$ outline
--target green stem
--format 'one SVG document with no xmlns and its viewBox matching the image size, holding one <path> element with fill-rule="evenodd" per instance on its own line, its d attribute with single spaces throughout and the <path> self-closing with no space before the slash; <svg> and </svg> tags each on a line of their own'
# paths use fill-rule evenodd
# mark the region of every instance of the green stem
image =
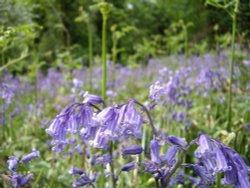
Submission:
<svg viewBox="0 0 250 188">
<path fill-rule="evenodd" d="M 108 18 L 107 14 L 103 14 L 103 18 L 102 31 L 102 72 L 103 70 L 102 77 L 102 97 L 105 102 L 106 99 L 106 89 L 107 75 L 106 58 L 106 32 L 107 20 L 107 16 Z"/>
<path fill-rule="evenodd" d="M 154 126 L 153 121 L 148 109 L 142 104 L 139 102 L 135 100 L 134 102 L 143 108 L 144 112 L 145 111 L 150 123 L 151 128 L 153 132 L 154 136 L 157 136 L 157 131 L 155 127 Z"/>
<path fill-rule="evenodd" d="M 112 176 L 112 180 L 113 188 L 116 188 L 116 181 L 114 168 L 113 157 L 113 153 L 114 145 L 112 141 L 111 140 L 110 147 L 110 154 L 112 159 L 110 163 Z"/>
<path fill-rule="evenodd" d="M 160 188 L 159 183 L 159 179 L 156 179 L 155 177 L 155 182 L 156 188 Z"/>
<path fill-rule="evenodd" d="M 93 66 L 93 48 L 92 35 L 91 24 L 89 20 L 88 25 L 88 41 L 89 57 L 89 64 L 90 77 L 89 79 L 90 81 L 89 88 L 90 86 L 89 90 L 91 94 L 92 90 L 92 82 Z"/>
<path fill-rule="evenodd" d="M 116 77 L 115 72 L 115 66 L 117 58 L 117 41 L 115 38 L 113 41 L 112 56 L 112 78 L 113 85 L 114 87 L 114 83 L 116 78 L 115 75 Z"/>
<path fill-rule="evenodd" d="M 5 56 L 4 49 L 2 49 L 2 60 L 1 65 L 2 67 L 5 63 Z"/>
<path fill-rule="evenodd" d="M 186 150 L 182 150 L 182 153 L 181 153 L 179 158 L 175 165 L 164 181 L 164 184 L 167 185 L 168 185 L 169 182 L 171 178 L 174 174 L 176 171 L 180 166 L 182 164 L 186 154 Z"/>
<path fill-rule="evenodd" d="M 227 131 L 229 132 L 231 131 L 232 113 L 232 93 L 233 75 L 234 70 L 235 56 L 235 43 L 236 25 L 236 12 L 234 12 L 232 16 L 232 22 L 233 20 L 232 29 L 232 33 L 231 50 L 231 58 L 230 75 L 229 87 L 228 96 L 228 114 L 227 118 L 228 122 L 227 127 Z"/>
<path fill-rule="evenodd" d="M 221 188 L 221 173 L 217 173 L 216 187 L 217 188 Z"/>
</svg>

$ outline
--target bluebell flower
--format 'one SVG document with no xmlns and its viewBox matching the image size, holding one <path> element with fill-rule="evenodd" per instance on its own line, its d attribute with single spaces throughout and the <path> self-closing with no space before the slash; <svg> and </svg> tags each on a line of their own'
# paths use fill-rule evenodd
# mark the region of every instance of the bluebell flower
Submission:
<svg viewBox="0 0 250 188">
<path fill-rule="evenodd" d="M 75 175 L 76 174 L 81 175 L 85 173 L 83 170 L 76 168 L 73 166 L 69 171 L 70 176 L 71 175 Z"/>
<path fill-rule="evenodd" d="M 76 120 L 78 120 L 78 124 L 82 127 L 84 127 L 97 126 L 93 120 L 93 111 L 91 107 L 85 104 L 85 105 L 80 106 L 79 109 L 78 113 L 77 114 L 78 119 Z"/>
<path fill-rule="evenodd" d="M 167 164 L 169 166 L 173 166 L 173 165 L 176 161 L 175 157 L 178 151 L 178 148 L 176 146 L 172 146 L 167 150 L 168 151 L 164 153 L 160 158 L 161 164 Z"/>
<path fill-rule="evenodd" d="M 74 150 L 77 151 L 78 154 L 81 155 L 83 154 L 83 150 L 81 146 L 79 145 L 78 145 L 74 147 Z"/>
<path fill-rule="evenodd" d="M 135 104 L 133 100 L 130 100 L 128 104 L 123 105 L 118 111 L 119 115 L 117 122 L 119 125 L 119 134 L 118 132 L 119 137 L 129 138 L 127 137 L 132 136 L 136 139 L 141 138 L 142 132 L 142 126 L 143 120 L 141 114 L 138 113 L 136 109 Z"/>
<path fill-rule="evenodd" d="M 122 149 L 122 153 L 123 157 L 127 156 L 128 155 L 137 155 L 142 153 L 143 149 L 141 146 L 137 145 L 133 145 L 125 147 Z"/>
<path fill-rule="evenodd" d="M 37 150 L 35 149 L 34 148 L 30 154 L 28 154 L 22 158 L 20 162 L 22 163 L 26 163 L 30 161 L 35 158 L 39 158 L 40 156 L 40 152 Z"/>
<path fill-rule="evenodd" d="M 185 139 L 186 138 L 178 138 L 174 136 L 169 136 L 168 139 L 171 144 L 178 146 L 182 148 L 186 146 L 187 144 L 187 143 Z"/>
<path fill-rule="evenodd" d="M 66 131 L 70 133 L 75 134 L 79 133 L 79 124 L 80 126 L 78 119 L 78 117 L 76 116 L 73 116 L 69 117 L 69 120 L 68 125 L 66 129 Z"/>
<path fill-rule="evenodd" d="M 214 154 L 214 147 L 213 147 L 211 142 L 209 138 L 205 135 L 207 134 L 202 134 L 199 136 L 198 145 L 200 146 L 199 151 L 201 154 L 202 155 L 209 155 Z"/>
<path fill-rule="evenodd" d="M 155 164 L 159 164 L 161 160 L 160 159 L 160 148 L 159 144 L 157 140 L 153 139 L 152 141 L 151 139 L 150 147 L 150 151 L 151 161 L 157 163 Z"/>
<path fill-rule="evenodd" d="M 96 181 L 97 176 L 95 173 L 94 177 L 90 178 L 85 174 L 83 174 L 75 181 L 74 181 L 72 185 L 73 187 L 74 188 L 80 187 L 91 184 Z"/>
<path fill-rule="evenodd" d="M 14 173 L 11 177 L 11 184 L 12 184 L 14 188 L 18 188 L 24 186 L 28 183 L 33 180 L 33 174 L 30 173 L 26 176 L 24 176 L 20 174 Z"/>
<path fill-rule="evenodd" d="M 246 164 L 239 154 L 238 153 L 234 153 L 233 155 L 233 159 L 234 163 L 240 171 L 241 170 L 242 170 L 246 173 L 250 173 L 250 167 L 246 165 Z"/>
<path fill-rule="evenodd" d="M 249 188 L 250 186 L 249 177 L 247 173 L 242 169 L 241 171 L 241 169 L 237 171 L 238 177 L 238 181 L 236 185 L 237 187 L 242 188 Z"/>
<path fill-rule="evenodd" d="M 95 165 L 103 165 L 105 168 L 108 163 L 111 163 L 112 159 L 112 156 L 108 154 L 105 154 L 97 156 L 92 164 Z"/>
<path fill-rule="evenodd" d="M 195 172 L 199 177 L 200 175 L 201 180 L 203 184 L 209 185 L 213 183 L 215 179 L 215 176 L 211 173 L 208 172 L 205 167 L 195 164 L 193 167 Z"/>
<path fill-rule="evenodd" d="M 129 163 L 128 163 L 124 165 L 121 169 L 121 171 L 129 171 L 134 169 L 138 169 L 138 166 L 136 162 L 134 161 Z"/>
<path fill-rule="evenodd" d="M 8 165 L 8 169 L 14 171 L 16 171 L 18 163 L 18 162 L 15 156 L 10 156 L 7 161 Z"/>
<path fill-rule="evenodd" d="M 96 115 L 96 117 L 95 117 L 97 122 L 102 126 L 106 125 L 107 122 L 113 119 L 114 119 L 114 118 L 116 115 L 115 109 L 112 107 L 108 107 L 104 109 L 101 112 Z"/>
<path fill-rule="evenodd" d="M 101 129 L 97 130 L 94 140 L 93 140 L 89 142 L 92 147 L 98 148 L 106 150 L 109 149 L 109 144 L 108 146 L 109 140 L 107 136 L 106 136 L 104 132 L 106 130 L 103 128 L 99 128 Z"/>
<path fill-rule="evenodd" d="M 148 160 L 143 160 L 141 164 L 143 165 L 145 169 L 144 168 L 143 173 L 147 173 L 146 172 L 156 175 L 154 174 L 158 174 L 159 172 L 157 164 L 153 162 Z"/>
<path fill-rule="evenodd" d="M 231 185 L 229 184 L 234 185 L 236 185 L 238 181 L 238 177 L 237 170 L 232 163 L 229 162 L 229 165 L 232 166 L 232 169 L 224 172 L 224 178 L 222 180 L 222 184 L 226 184 Z"/>
<path fill-rule="evenodd" d="M 205 167 L 208 172 L 212 173 L 216 171 L 216 172 L 219 171 L 221 170 L 217 167 L 216 168 L 216 164 L 220 166 L 221 165 L 217 164 L 217 161 L 215 164 L 215 158 L 211 156 L 201 156 L 200 158 L 202 163 Z"/>
<path fill-rule="evenodd" d="M 103 99 L 99 96 L 91 94 L 90 95 L 87 91 L 84 95 L 84 99 L 85 98 L 83 102 L 85 103 L 89 103 L 94 105 L 104 103 Z"/>
<path fill-rule="evenodd" d="M 220 148 L 217 148 L 216 151 L 216 166 L 217 166 L 215 170 L 219 172 L 222 172 L 229 171 L 233 168 L 232 167 L 228 165 L 228 161 L 227 161 L 225 156 L 223 152 Z"/>
<path fill-rule="evenodd" d="M 198 178 L 192 177 L 187 178 L 190 180 L 188 181 L 190 181 L 197 186 L 200 186 L 201 182 L 202 181 Z"/>
<path fill-rule="evenodd" d="M 50 126 L 46 129 L 46 133 L 50 135 L 52 138 L 51 144 L 53 145 L 52 150 L 54 152 L 63 152 L 66 148 L 66 146 L 73 144 L 71 141 L 67 139 L 67 135 L 68 133 L 80 135 L 84 143 L 86 141 L 85 140 L 90 138 L 94 138 L 97 129 L 95 124 L 93 120 L 93 111 L 89 105 L 88 104 L 80 103 L 74 103 L 64 108 L 64 109 L 52 122 Z"/>
<path fill-rule="evenodd" d="M 184 184 L 184 171 L 182 170 L 180 171 L 179 171 L 177 175 L 174 177 L 172 177 L 168 184 L 168 187 L 172 188 L 173 187 L 175 186 L 173 185 L 180 184 Z"/>
</svg>

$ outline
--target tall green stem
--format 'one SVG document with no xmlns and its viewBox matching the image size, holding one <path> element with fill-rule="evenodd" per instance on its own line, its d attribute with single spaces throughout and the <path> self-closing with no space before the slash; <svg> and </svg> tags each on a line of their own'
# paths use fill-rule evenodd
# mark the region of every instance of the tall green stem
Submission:
<svg viewBox="0 0 250 188">
<path fill-rule="evenodd" d="M 92 77 L 93 71 L 93 48 L 92 35 L 91 24 L 89 19 L 88 24 L 88 41 L 89 57 L 89 63 L 90 79 L 89 77 L 90 81 L 90 85 L 89 83 L 90 87 L 89 85 L 90 89 L 89 87 L 90 92 L 92 92 L 92 79 L 93 75 Z"/>
<path fill-rule="evenodd" d="M 231 131 L 232 113 L 232 93 L 233 75 L 234 70 L 235 56 L 235 43 L 236 25 L 236 12 L 235 10 L 232 16 L 232 33 L 231 50 L 231 58 L 230 75 L 229 87 L 228 96 L 228 114 L 227 118 L 228 122 L 227 127 L 227 131 L 229 132 Z"/>
<path fill-rule="evenodd" d="M 113 152 L 114 146 L 113 141 L 111 141 L 110 146 L 110 154 L 112 158 L 112 160 L 110 164 L 111 167 L 112 179 L 113 188 L 116 188 L 116 180 L 114 167 L 113 162 Z"/>
<path fill-rule="evenodd" d="M 115 78 L 116 80 L 115 73 L 115 66 L 117 58 L 117 45 L 118 41 L 115 39 L 113 39 L 113 43 L 112 54 L 112 78 L 113 85 L 114 87 Z"/>
<path fill-rule="evenodd" d="M 106 58 L 106 30 L 108 14 L 102 13 L 103 17 L 102 30 L 102 72 L 103 70 L 102 75 L 102 97 L 105 102 L 106 99 L 106 89 L 107 75 Z"/>
</svg>

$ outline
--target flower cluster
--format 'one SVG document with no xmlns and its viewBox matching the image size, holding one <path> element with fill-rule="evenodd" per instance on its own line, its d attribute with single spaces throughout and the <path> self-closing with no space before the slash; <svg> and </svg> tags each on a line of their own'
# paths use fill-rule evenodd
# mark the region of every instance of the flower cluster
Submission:
<svg viewBox="0 0 250 188">
<path fill-rule="evenodd" d="M 92 178 L 89 178 L 89 177 L 86 172 L 80 169 L 73 167 L 69 170 L 69 174 L 72 175 L 77 175 L 80 177 L 75 181 L 74 181 L 72 185 L 74 187 L 72 188 L 81 187 L 87 185 L 91 185 L 94 181 L 95 183 L 96 177 L 97 179 L 97 174 L 94 174 Z"/>
<path fill-rule="evenodd" d="M 53 145 L 52 151 L 56 152 L 60 152 L 65 151 L 66 146 L 72 144 L 72 139 L 67 138 L 67 134 L 74 135 L 79 135 L 83 143 L 88 144 L 94 147 L 104 149 L 109 149 L 109 141 L 116 141 L 127 140 L 131 137 L 137 139 L 141 137 L 141 130 L 143 121 L 141 115 L 137 112 L 134 100 L 129 100 L 129 102 L 124 104 L 108 107 L 107 107 L 102 110 L 99 109 L 96 105 L 103 103 L 103 101 L 100 97 L 93 95 L 89 94 L 85 94 L 85 100 L 81 103 L 75 103 L 65 108 L 53 121 L 49 127 L 46 131 L 52 138 L 51 144 Z M 98 109 L 95 113 L 93 108 Z"/>
<path fill-rule="evenodd" d="M 53 146 L 52 151 L 57 152 L 65 151 L 66 146 L 76 143 L 76 137 L 71 137 L 77 135 L 85 146 L 85 152 L 87 157 L 90 161 L 91 166 L 97 165 L 101 165 L 106 169 L 107 164 L 110 164 L 111 171 L 108 176 L 112 175 L 114 184 L 119 180 L 115 174 L 115 170 L 112 165 L 114 161 L 115 151 L 118 157 L 119 152 L 113 150 L 112 146 L 116 143 L 122 145 L 122 141 L 126 141 L 126 146 L 121 147 L 123 159 L 128 156 L 142 154 L 143 148 L 136 144 L 131 144 L 131 141 L 141 138 L 143 121 L 142 114 L 137 112 L 136 106 L 145 107 L 136 100 L 129 99 L 127 103 L 105 107 L 101 110 L 98 106 L 101 105 L 105 106 L 104 102 L 101 97 L 86 93 L 83 103 L 75 103 L 67 107 L 55 118 L 50 126 L 46 131 L 53 138 L 51 143 Z M 156 181 L 161 183 L 162 187 L 172 187 L 176 184 L 184 184 L 185 179 L 201 187 L 206 187 L 214 184 L 218 172 L 223 175 L 222 183 L 233 185 L 240 188 L 246 188 L 250 186 L 248 178 L 249 168 L 240 156 L 234 150 L 213 138 L 209 138 L 206 134 L 202 134 L 196 139 L 192 141 L 188 144 L 185 138 L 179 138 L 171 135 L 167 136 L 160 131 L 156 131 L 152 123 L 152 129 L 154 136 L 150 143 L 150 159 L 143 160 L 141 164 L 144 168 L 143 173 L 149 173 L 153 175 Z M 69 174 L 75 174 L 80 177 L 73 183 L 73 187 L 78 187 L 86 185 L 92 185 L 97 179 L 97 173 L 87 173 L 81 169 L 72 168 Z M 185 164 L 183 160 L 189 149 L 189 148 L 195 144 L 199 146 L 194 155 L 197 160 L 194 164 Z M 139 170 L 139 164 L 138 159 L 127 163 L 121 167 L 121 171 Z M 91 146 L 103 150 L 109 150 L 109 153 L 102 152 L 98 155 L 91 153 L 87 146 Z M 199 178 L 187 176 L 180 168 L 191 168 Z M 79 144 L 73 148 L 83 155 L 83 153 Z M 168 148 L 165 152 L 161 152 L 164 148 Z M 148 109 L 144 109 L 146 113 L 149 113 Z M 148 117 L 151 123 L 150 114 Z"/>
<path fill-rule="evenodd" d="M 190 182 L 195 184 L 200 187 L 208 187 L 214 184 L 216 179 L 216 175 L 220 173 L 223 178 L 221 181 L 222 184 L 227 185 L 233 185 L 239 188 L 246 188 L 250 187 L 250 184 L 248 176 L 250 172 L 250 168 L 246 164 L 239 154 L 229 147 L 225 145 L 217 140 L 213 138 L 209 138 L 206 134 L 201 134 L 198 138 L 194 140 L 188 145 L 185 139 L 172 136 L 168 136 L 168 143 L 172 145 L 166 152 L 160 155 L 160 148 L 159 141 L 153 139 L 150 146 L 151 150 L 151 159 L 142 161 L 142 164 L 145 168 L 143 172 L 147 172 L 153 174 L 156 181 L 160 180 L 162 187 L 173 187 L 174 183 L 183 184 L 186 177 Z M 195 143 L 199 146 L 195 152 L 194 156 L 198 159 L 195 164 L 184 164 L 182 160 L 190 146 L 194 145 Z M 189 176 L 184 174 L 180 169 L 178 173 L 174 178 L 173 175 L 180 167 L 192 168 L 194 170 L 195 174 L 199 176 L 199 178 Z"/>
<path fill-rule="evenodd" d="M 8 167 L 12 174 L 11 173 L 11 178 L 10 180 L 13 187 L 16 188 L 22 187 L 24 186 L 34 179 L 32 173 L 28 172 L 29 173 L 25 176 L 21 174 L 18 174 L 17 171 L 18 164 L 22 164 L 30 162 L 32 159 L 40 157 L 40 152 L 35 149 L 33 149 L 31 153 L 24 156 L 18 162 L 18 159 L 14 156 L 10 156 L 7 161 Z"/>
<path fill-rule="evenodd" d="M 143 173 L 147 172 L 153 174 L 155 179 L 160 181 L 163 187 L 166 187 L 170 182 L 170 176 L 175 170 L 177 162 L 177 155 L 178 151 L 183 149 L 185 147 L 186 143 L 185 139 L 174 137 L 170 136 L 172 137 L 169 137 L 169 143 L 173 146 L 170 146 L 166 152 L 161 155 L 160 154 L 160 148 L 159 141 L 158 141 L 154 139 L 151 141 L 150 148 L 151 160 L 146 160 L 142 161 L 142 165 L 143 165 L 145 169 L 144 169 Z M 173 137 L 175 141 L 173 143 L 172 141 Z M 173 184 L 173 182 L 170 183 Z M 185 145 L 182 144 L 184 143 Z"/>
<path fill-rule="evenodd" d="M 236 187 L 240 187 L 242 188 L 246 187 L 250 187 L 250 183 L 248 179 L 248 174 L 250 173 L 250 169 L 243 160 L 240 155 L 231 148 L 227 146 L 215 139 L 207 137 L 205 134 L 201 134 L 198 139 L 197 143 L 199 147 L 195 153 L 195 155 L 199 160 L 192 166 L 195 172 L 201 179 L 197 183 L 204 186 L 206 185 L 210 185 L 214 182 L 216 177 L 216 173 L 220 173 L 224 174 L 224 178 L 222 180 L 222 184 L 226 184 L 233 185 Z"/>
</svg>

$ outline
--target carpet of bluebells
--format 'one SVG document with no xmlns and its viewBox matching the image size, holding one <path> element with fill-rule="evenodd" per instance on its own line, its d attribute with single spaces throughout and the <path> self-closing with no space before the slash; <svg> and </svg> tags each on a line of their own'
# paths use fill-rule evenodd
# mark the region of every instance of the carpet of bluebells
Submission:
<svg viewBox="0 0 250 188">
<path fill-rule="evenodd" d="M 108 66 L 107 101 L 100 96 L 100 90 L 102 70 L 100 66 L 93 67 L 93 75 L 92 80 L 88 68 L 69 70 L 62 66 L 58 69 L 50 68 L 45 72 L 39 71 L 35 79 L 31 79 L 27 76 L 15 76 L 4 69 L 0 82 L 0 144 L 0 187 L 57 187 L 139 187 L 226 187 L 249 188 L 250 156 L 250 56 L 240 60 L 235 67 L 233 78 L 232 122 L 229 128 L 227 122 L 227 101 L 230 72 L 229 52 L 226 50 L 218 54 L 209 54 L 187 57 L 181 55 L 149 60 L 147 66 L 128 66 L 116 65 L 115 78 L 113 82 L 110 61 Z"/>
</svg>

